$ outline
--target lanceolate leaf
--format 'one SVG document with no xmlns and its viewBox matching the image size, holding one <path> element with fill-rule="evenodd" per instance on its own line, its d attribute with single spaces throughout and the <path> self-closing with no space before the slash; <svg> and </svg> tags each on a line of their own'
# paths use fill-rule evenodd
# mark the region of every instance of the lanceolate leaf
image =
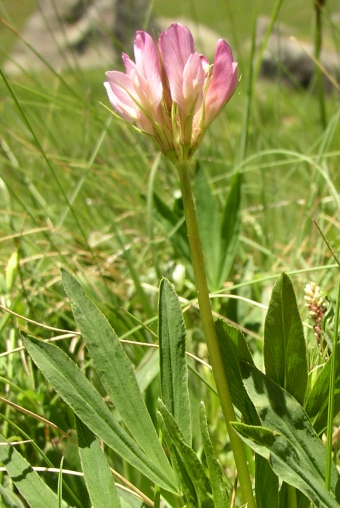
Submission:
<svg viewBox="0 0 340 508">
<path fill-rule="evenodd" d="M 9 484 L 5 487 L 1 485 L 0 486 L 0 498 L 2 501 L 4 505 L 4 507 L 15 508 L 27 508 L 25 507 L 23 498 L 20 498 L 20 496 L 19 492 L 17 493 L 13 492 L 12 488 L 11 487 L 11 483 L 7 483 Z"/>
<path fill-rule="evenodd" d="M 215 324 L 223 362 L 233 402 L 242 414 L 244 420 L 247 424 L 260 425 L 260 420 L 253 403 L 246 390 L 243 383 L 239 362 L 243 361 L 253 365 L 252 357 L 245 339 L 241 331 L 219 319 Z M 256 500 L 258 508 L 278 508 L 278 479 L 266 460 L 257 454 L 255 462 L 255 475 L 257 479 L 255 482 L 255 488 Z M 265 483 L 262 478 L 266 478 Z"/>
<path fill-rule="evenodd" d="M 93 508 L 102 508 L 106 506 L 111 508 L 120 508 L 120 502 L 113 477 L 107 462 L 106 458 L 99 442 L 95 435 L 76 417 L 76 423 L 78 439 L 78 444 L 80 457 L 85 480 Z"/>
<path fill-rule="evenodd" d="M 133 368 L 124 351 L 116 334 L 105 317 L 93 303 L 87 298 L 78 282 L 67 272 L 63 270 L 63 282 L 67 293 L 71 301 L 75 319 L 78 325 L 94 363 L 96 371 L 111 400 L 118 410 L 121 417 L 135 440 L 157 468 L 174 486 L 175 482 L 173 473 L 163 450 L 139 389 Z"/>
<path fill-rule="evenodd" d="M 188 387 L 188 378 L 186 360 L 186 332 L 181 309 L 177 296 L 171 284 L 166 279 L 162 279 L 160 287 L 159 300 L 159 342 L 161 385 L 162 399 L 164 403 L 173 416 L 182 432 L 187 444 L 191 446 L 191 426 L 190 405 Z"/>
<path fill-rule="evenodd" d="M 257 508 L 279 508 L 279 479 L 272 469 L 268 461 L 258 454 L 256 454 L 255 459 L 255 495 Z"/>
<path fill-rule="evenodd" d="M 220 348 L 225 374 L 226 375 L 233 403 L 239 410 L 242 414 L 245 422 L 251 424 L 259 425 L 260 422 L 252 402 L 243 384 L 241 373 L 238 361 L 243 360 L 252 363 L 253 361 L 244 337 L 241 332 L 234 327 L 220 320 L 215 323 L 217 336 Z"/>
<path fill-rule="evenodd" d="M 166 426 L 162 416 L 159 411 L 157 415 L 162 434 L 163 441 L 167 449 L 169 455 L 171 459 L 172 466 L 178 477 L 180 485 L 181 490 L 185 499 L 185 505 L 189 508 L 197 508 L 198 504 L 196 491 L 192 481 L 188 473 L 181 457 L 177 450 L 175 445 Z"/>
<path fill-rule="evenodd" d="M 203 445 L 207 463 L 209 472 L 209 477 L 212 490 L 214 504 L 214 508 L 225 508 L 229 505 L 226 486 L 223 480 L 222 469 L 215 456 L 212 443 L 209 434 L 207 420 L 203 401 L 200 405 L 200 422 Z"/>
<path fill-rule="evenodd" d="M 274 381 L 290 393 L 303 405 L 307 382 L 307 378 L 308 374 L 305 342 L 302 324 L 298 309 L 294 292 L 290 279 L 284 272 L 279 278 L 274 286 L 265 322 L 264 339 L 264 358 L 266 374 Z"/>
<path fill-rule="evenodd" d="M 176 491 L 173 479 L 173 472 L 168 476 L 163 475 L 158 466 L 151 460 L 146 455 L 129 435 L 116 421 L 102 398 L 89 381 L 76 365 L 60 348 L 40 340 L 22 334 L 24 344 L 32 358 L 47 380 L 89 429 L 128 462 L 157 484 L 170 491 Z"/>
<path fill-rule="evenodd" d="M 340 479 L 334 463 L 331 474 L 331 495 L 326 491 L 324 478 L 326 458 L 325 448 L 313 428 L 306 414 L 298 402 L 292 396 L 255 367 L 245 362 L 241 362 L 242 377 L 247 391 L 256 409 L 263 427 L 252 427 L 240 424 L 234 424 L 235 428 L 247 441 L 257 453 L 269 459 L 275 473 L 283 480 L 299 489 L 318 506 L 327 506 L 336 508 L 337 504 L 334 500 L 340 501 Z"/>
<path fill-rule="evenodd" d="M 194 487 L 197 498 L 197 507 L 214 508 L 209 480 L 205 473 L 202 465 L 193 449 L 185 443 L 184 437 L 176 422 L 171 414 L 160 399 L 159 404 L 159 411 L 169 435 L 173 443 L 175 449 L 179 456 L 187 474 Z"/>
<path fill-rule="evenodd" d="M 58 507 L 58 498 L 50 489 L 39 475 L 34 471 L 30 465 L 13 446 L 8 443 L 3 436 L 0 435 L 0 460 L 23 497 L 31 508 L 35 508 Z"/>
<path fill-rule="evenodd" d="M 324 486 L 324 482 L 318 481 L 305 464 L 290 441 L 284 436 L 269 429 L 264 427 L 249 426 L 236 422 L 231 425 L 255 452 L 269 460 L 274 471 L 278 475 L 280 479 L 300 490 L 319 508 L 336 508 L 340 505 L 334 498 L 332 494 L 327 491 Z"/>
</svg>

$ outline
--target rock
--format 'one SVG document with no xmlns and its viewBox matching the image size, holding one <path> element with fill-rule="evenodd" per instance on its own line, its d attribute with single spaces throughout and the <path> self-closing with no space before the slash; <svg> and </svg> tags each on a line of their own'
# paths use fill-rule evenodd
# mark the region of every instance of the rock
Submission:
<svg viewBox="0 0 340 508">
<path fill-rule="evenodd" d="M 116 57 L 121 54 L 122 48 L 126 50 L 131 47 L 135 30 L 144 26 L 147 8 L 148 0 L 57 0 L 40 0 L 36 11 L 29 19 L 26 27 L 22 35 L 23 39 L 37 52 L 38 56 L 25 44 L 19 40 L 9 61 L 5 62 L 4 68 L 6 73 L 13 74 L 22 71 L 32 72 L 46 68 L 45 60 L 57 71 L 74 68 L 112 67 Z"/>
<path fill-rule="evenodd" d="M 269 38 L 263 57 L 261 69 L 261 76 L 268 78 L 276 78 L 279 74 L 286 83 L 296 85 L 307 88 L 311 85 L 315 71 L 315 64 L 313 60 L 314 49 L 312 44 L 307 42 L 300 43 L 291 36 L 292 31 L 287 27 L 280 24 L 276 24 L 273 29 Z M 335 81 L 340 82 L 340 61 L 337 52 L 322 50 L 321 63 L 325 70 L 333 77 Z M 269 24 L 269 19 L 262 17 L 258 20 L 257 33 L 257 47 L 259 47 L 264 37 Z M 327 91 L 331 90 L 333 86 L 330 80 L 324 74 L 324 84 Z"/>
<path fill-rule="evenodd" d="M 138 29 L 145 28 L 144 24 L 147 14 L 149 0 L 40 0 L 36 11 L 29 19 L 22 36 L 36 51 L 37 55 L 19 40 L 10 60 L 4 63 L 5 73 L 12 74 L 22 71 L 32 72 L 46 68 L 46 62 L 58 71 L 77 68 L 94 68 L 111 69 L 121 62 L 121 52 L 125 51 L 131 56 L 134 33 Z M 270 36 L 263 57 L 260 76 L 273 79 L 280 75 L 285 83 L 294 84 L 306 88 L 310 86 L 314 75 L 315 65 L 311 56 L 313 52 L 313 45 L 305 42 L 301 44 L 290 37 L 292 30 L 282 24 L 276 24 Z M 220 36 L 214 30 L 186 19 L 177 21 L 186 24 L 193 34 L 197 51 L 204 53 L 212 63 L 216 43 Z M 326 70 L 336 81 L 340 82 L 340 63 L 338 53 L 330 51 L 323 51 L 321 61 Z M 156 22 L 152 18 L 147 29 L 156 36 L 169 26 L 172 20 L 160 18 Z M 269 18 L 262 17 L 258 18 L 257 36 L 257 48 L 261 44 L 269 24 Z M 331 82 L 325 76 L 324 81 L 326 90 L 332 89 Z M 335 26 L 339 21 L 334 14 L 333 22 Z"/>
</svg>

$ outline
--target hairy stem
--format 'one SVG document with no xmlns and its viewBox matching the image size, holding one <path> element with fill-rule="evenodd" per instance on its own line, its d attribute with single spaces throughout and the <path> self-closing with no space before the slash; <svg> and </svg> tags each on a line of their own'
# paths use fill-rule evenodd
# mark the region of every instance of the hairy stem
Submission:
<svg viewBox="0 0 340 508">
<path fill-rule="evenodd" d="M 189 165 L 187 161 L 183 161 L 178 164 L 177 168 L 179 176 L 185 215 L 188 236 L 194 272 L 197 294 L 201 317 L 203 330 L 208 348 L 209 357 L 213 372 L 222 410 L 224 416 L 235 461 L 243 499 L 249 508 L 255 508 L 255 502 L 253 497 L 252 488 L 243 442 L 232 428 L 229 422 L 236 421 L 234 410 L 224 369 L 214 324 L 207 284 L 205 268 L 194 203 L 191 188 L 189 174 Z"/>
</svg>

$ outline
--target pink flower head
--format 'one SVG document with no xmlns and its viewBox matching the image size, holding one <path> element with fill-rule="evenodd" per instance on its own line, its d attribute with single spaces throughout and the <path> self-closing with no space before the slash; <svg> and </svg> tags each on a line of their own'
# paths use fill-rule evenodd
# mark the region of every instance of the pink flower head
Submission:
<svg viewBox="0 0 340 508">
<path fill-rule="evenodd" d="M 231 97 L 237 86 L 237 65 L 233 60 L 231 49 L 225 41 L 220 39 L 217 43 L 213 67 L 205 57 L 195 51 L 193 38 L 188 28 L 180 24 L 174 23 L 159 36 L 158 46 L 146 32 L 137 31 L 134 45 L 135 63 L 123 53 L 123 60 L 127 72 L 110 71 L 106 73 L 107 80 L 104 84 L 110 101 L 117 114 L 154 138 L 164 154 L 179 159 L 190 158 L 198 146 L 207 127 L 214 119 Z"/>
<path fill-rule="evenodd" d="M 163 91 L 161 77 L 160 64 L 157 47 L 150 35 L 143 31 L 137 31 L 134 44 L 135 63 L 130 59 L 128 55 L 123 54 L 123 60 L 126 70 L 126 74 L 118 71 L 109 71 L 105 73 L 108 81 L 104 83 L 110 102 L 118 114 L 127 121 L 136 123 L 137 127 L 149 134 L 153 135 L 153 130 L 152 123 L 160 117 L 160 106 Z"/>
</svg>

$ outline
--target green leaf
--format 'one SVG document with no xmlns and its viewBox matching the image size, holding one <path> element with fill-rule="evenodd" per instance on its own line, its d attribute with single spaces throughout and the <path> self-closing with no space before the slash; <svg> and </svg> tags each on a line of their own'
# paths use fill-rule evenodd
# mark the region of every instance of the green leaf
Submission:
<svg viewBox="0 0 340 508">
<path fill-rule="evenodd" d="M 120 503 L 114 480 L 103 451 L 99 442 L 95 435 L 89 430 L 87 426 L 82 423 L 80 419 L 76 417 L 76 425 L 78 440 L 79 453 L 85 480 L 93 508 L 102 508 L 105 506 L 112 508 L 120 508 Z"/>
<path fill-rule="evenodd" d="M 159 374 L 160 367 L 159 366 L 159 348 L 153 348 L 150 352 L 145 355 L 141 366 L 140 365 L 136 374 L 136 378 L 140 389 L 143 394 L 152 382 Z"/>
<path fill-rule="evenodd" d="M 235 428 L 255 451 L 269 460 L 275 473 L 284 481 L 300 490 L 312 501 L 318 506 L 326 506 L 333 507 L 337 505 L 332 495 L 325 490 L 325 477 L 326 451 L 321 441 L 314 430 L 306 414 L 295 398 L 255 367 L 245 362 L 241 362 L 241 368 L 244 384 L 261 420 L 262 427 L 253 427 L 241 424 L 232 424 Z M 331 491 L 338 502 L 340 499 L 340 479 L 336 468 L 333 463 L 331 474 Z M 321 504 L 326 500 L 328 504 Z"/>
<path fill-rule="evenodd" d="M 157 415 L 160 427 L 162 431 L 162 436 L 169 455 L 171 460 L 172 466 L 176 473 L 178 477 L 180 485 L 181 490 L 185 499 L 185 505 L 189 508 L 197 508 L 198 502 L 196 493 L 195 488 L 187 471 L 186 468 L 173 440 L 172 439 L 168 430 L 166 426 L 163 418 L 159 411 Z"/>
<path fill-rule="evenodd" d="M 288 503 L 289 503 L 289 497 L 288 490 L 293 488 L 295 492 L 296 496 L 296 504 L 297 508 L 311 508 L 311 504 L 310 499 L 309 499 L 300 491 L 295 489 L 291 486 L 287 485 L 287 483 L 283 482 L 280 490 L 279 497 L 279 508 L 286 508 Z"/>
<path fill-rule="evenodd" d="M 290 393 L 303 405 L 307 383 L 308 373 L 305 342 L 302 323 L 299 313 L 293 288 L 289 278 L 284 272 L 277 281 L 274 287 L 265 321 L 264 338 L 264 359 L 266 374 L 274 381 Z"/>
<path fill-rule="evenodd" d="M 32 468 L 30 465 L 12 445 L 6 441 L 4 437 L 0 435 L 0 460 L 23 497 L 31 508 L 53 508 L 58 506 L 58 498 L 40 477 Z"/>
<path fill-rule="evenodd" d="M 175 254 L 178 258 L 188 260 L 186 261 L 191 261 L 190 249 L 189 246 L 184 218 L 184 213 L 179 214 L 174 211 L 172 211 L 158 195 L 154 193 L 153 195 L 156 208 L 158 212 L 172 227 L 172 229 L 168 236 L 171 242 L 175 252 Z"/>
<path fill-rule="evenodd" d="M 256 454 L 255 459 L 255 495 L 257 508 L 279 508 L 279 483 L 278 476 L 273 471 L 268 461 L 258 454 Z"/>
<path fill-rule="evenodd" d="M 220 279 L 220 256 L 221 250 L 220 245 L 221 227 L 221 223 L 218 210 L 215 199 L 212 193 L 204 171 L 198 162 L 196 168 L 195 185 L 194 190 L 195 194 L 197 219 L 198 223 L 201 242 L 203 250 L 207 276 L 208 285 L 211 291 L 219 289 L 218 283 Z"/>
<path fill-rule="evenodd" d="M 331 370 L 331 356 L 324 366 L 320 368 L 317 378 L 307 398 L 305 409 L 312 422 L 314 428 L 317 433 L 320 434 L 327 428 L 329 383 Z M 338 360 L 336 363 L 335 383 L 334 406 L 334 414 L 336 415 L 340 410 L 340 363 Z M 340 344 L 337 345 L 337 358 L 340 358 Z"/>
<path fill-rule="evenodd" d="M 6 488 L 1 485 L 0 486 L 0 500 L 1 500 L 3 504 L 2 505 L 0 504 L 1 508 L 26 508 L 23 503 L 23 502 L 19 497 L 19 495 L 18 495 L 11 490 L 10 487 L 6 487 Z"/>
<path fill-rule="evenodd" d="M 175 449 L 179 456 L 187 474 L 195 490 L 197 498 L 197 507 L 208 508 L 213 508 L 214 506 L 212 498 L 210 482 L 205 473 L 202 465 L 193 449 L 186 444 L 184 437 L 176 422 L 171 414 L 161 400 L 159 400 L 159 412 L 164 422 L 164 424 L 173 443 Z"/>
<path fill-rule="evenodd" d="M 289 440 L 281 434 L 264 427 L 249 426 L 236 422 L 231 424 L 249 446 L 257 453 L 269 460 L 274 471 L 282 480 L 300 490 L 318 507 L 323 508 L 336 508 L 340 505 L 329 492 L 325 489 L 324 482 L 317 480 L 312 472 L 307 468 L 302 458 L 297 452 L 295 448 Z"/>
<path fill-rule="evenodd" d="M 170 477 L 164 476 L 155 463 L 149 459 L 130 436 L 117 422 L 101 397 L 89 381 L 72 360 L 60 349 L 53 345 L 26 335 L 22 333 L 24 345 L 38 367 L 49 382 L 76 414 L 91 431 L 121 456 L 125 460 L 135 467 L 152 481 L 164 488 L 171 491 L 175 491 L 173 479 L 173 471 Z"/>
<path fill-rule="evenodd" d="M 85 341 L 95 366 L 96 371 L 111 400 L 116 407 L 126 426 L 144 452 L 168 481 L 174 485 L 175 481 L 173 472 L 162 448 L 138 386 L 134 371 L 116 334 L 105 317 L 99 310 L 87 297 L 78 282 L 67 272 L 63 270 L 63 282 L 67 293 L 71 301 L 75 320 Z"/>
<path fill-rule="evenodd" d="M 220 251 L 221 255 L 219 271 L 219 279 L 217 289 L 223 286 L 233 265 L 236 252 L 241 224 L 241 185 L 242 179 L 241 174 L 236 173 L 233 179 L 223 214 L 223 220 L 221 230 L 221 236 Z"/>
<path fill-rule="evenodd" d="M 242 414 L 245 422 L 258 425 L 260 422 L 253 404 L 243 384 L 242 377 L 239 365 L 239 360 L 244 360 L 250 363 L 253 362 L 248 346 L 242 333 L 236 328 L 219 319 L 215 324 L 216 331 L 222 358 L 225 374 L 227 378 L 230 393 L 233 403 L 239 410 Z"/>
<path fill-rule="evenodd" d="M 160 286 L 159 301 L 159 342 L 161 386 L 162 400 L 175 419 L 184 437 L 187 444 L 191 445 L 191 421 L 190 406 L 188 386 L 188 377 L 186 359 L 186 332 L 180 304 L 177 296 L 172 286 L 168 280 L 162 279 Z"/>
<path fill-rule="evenodd" d="M 121 508 L 145 508 L 148 506 L 138 497 L 137 497 L 131 493 L 131 492 L 120 489 L 119 493 L 120 499 Z"/>
<path fill-rule="evenodd" d="M 205 407 L 202 401 L 199 409 L 200 423 L 203 445 L 209 472 L 209 477 L 213 496 L 214 508 L 226 508 L 229 504 L 226 486 L 223 480 L 222 469 L 215 456 L 208 429 Z"/>
</svg>

